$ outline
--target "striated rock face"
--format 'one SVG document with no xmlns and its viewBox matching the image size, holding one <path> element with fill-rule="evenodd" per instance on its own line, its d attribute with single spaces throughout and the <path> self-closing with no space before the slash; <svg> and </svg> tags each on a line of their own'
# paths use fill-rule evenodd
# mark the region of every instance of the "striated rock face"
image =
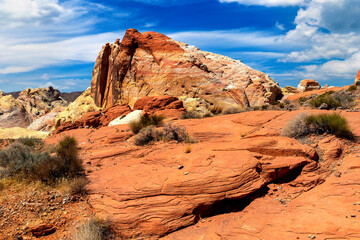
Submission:
<svg viewBox="0 0 360 240">
<path fill-rule="evenodd" d="M 1 91 L 0 96 L 0 127 L 4 128 L 19 127 L 27 127 L 31 122 L 31 117 L 26 111 L 21 102 L 15 99 L 10 95 L 4 95 Z"/>
<path fill-rule="evenodd" d="M 17 100 L 21 102 L 25 109 L 30 115 L 34 119 L 44 115 L 52 111 L 56 107 L 60 106 L 65 107 L 68 103 L 63 99 L 61 97 L 60 91 L 51 87 L 46 88 L 27 89 L 21 92 L 18 97 Z"/>
<path fill-rule="evenodd" d="M 179 97 L 200 98 L 212 104 L 238 105 L 242 107 L 260 105 L 274 101 L 281 96 L 281 88 L 267 75 L 253 69 L 239 61 L 223 56 L 203 51 L 184 43 L 175 41 L 160 33 L 152 32 L 140 33 L 134 29 L 128 29 L 120 44 L 118 40 L 113 44 L 106 44 L 100 52 L 95 64 L 91 86 L 91 93 L 98 107 L 109 107 L 116 103 L 128 104 L 135 98 L 150 96 L 169 95 Z"/>
<path fill-rule="evenodd" d="M 304 79 L 306 80 L 302 80 L 299 84 L 297 88 L 299 90 L 297 91 L 304 92 L 316 90 L 318 90 L 322 87 L 321 86 L 317 81 L 310 79 Z"/>
<path fill-rule="evenodd" d="M 360 70 L 359 70 L 355 78 L 355 84 L 358 82 L 360 82 Z"/>
</svg>

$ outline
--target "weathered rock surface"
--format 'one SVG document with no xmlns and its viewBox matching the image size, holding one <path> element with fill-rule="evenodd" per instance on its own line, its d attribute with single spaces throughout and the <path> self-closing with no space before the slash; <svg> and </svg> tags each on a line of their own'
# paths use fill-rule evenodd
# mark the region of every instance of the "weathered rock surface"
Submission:
<svg viewBox="0 0 360 240">
<path fill-rule="evenodd" d="M 127 125 L 123 125 L 101 128 L 96 130 L 86 129 L 72 130 L 64 134 L 76 135 L 80 144 L 82 157 L 88 164 L 90 184 L 90 202 L 99 216 L 109 216 L 115 224 L 117 231 L 126 236 L 158 236 L 195 224 L 195 226 L 186 228 L 169 235 L 168 239 L 220 239 L 217 233 L 230 239 L 245 239 L 250 236 L 266 239 L 295 239 L 299 236 L 304 239 L 310 234 L 321 236 L 356 236 L 359 232 L 355 227 L 359 222 L 344 223 L 345 211 L 352 215 L 350 202 L 359 201 L 354 193 L 358 187 L 349 183 L 350 177 L 336 190 L 344 189 L 343 195 L 347 197 L 346 201 L 336 202 L 337 190 L 333 193 L 329 190 L 335 183 L 331 180 L 334 167 L 349 168 L 343 165 L 341 158 L 351 151 L 352 144 L 333 137 L 325 138 L 316 145 L 306 146 L 296 140 L 279 136 L 285 123 L 301 112 L 256 111 L 203 119 L 179 120 L 172 124 L 180 124 L 187 127 L 189 134 L 200 142 L 190 146 L 191 150 L 187 155 L 184 151 L 185 145 L 172 142 L 165 143 L 161 142 L 142 147 L 135 147 L 127 140 L 131 135 Z M 357 120 L 360 113 L 342 113 L 348 118 L 356 136 L 360 136 L 359 124 Z M 320 183 L 329 185 L 316 193 L 313 198 L 311 193 Z M 319 224 L 310 224 L 312 217 L 318 219 Z M 60 134 L 48 139 L 52 141 L 61 138 Z M 299 232 L 303 223 L 307 223 L 304 231 Z M 325 204 L 327 194 L 332 204 Z M 346 231 L 331 231 L 343 227 Z M 261 192 L 265 197 L 256 199 Z M 319 160 L 316 151 L 322 153 Z M 349 170 L 338 170 L 345 174 Z M 208 223 L 208 216 L 214 221 Z M 339 210 L 333 211 L 334 204 Z M 324 216 L 327 221 L 320 221 Z M 316 110 L 310 113 L 320 113 Z M 353 179 L 360 179 L 359 175 Z M 348 217 L 353 221 L 358 220 Z"/>
<path fill-rule="evenodd" d="M 57 127 L 59 127 L 62 123 L 69 122 L 74 122 L 80 118 L 84 115 L 89 112 L 97 111 L 101 110 L 95 104 L 93 99 L 91 96 L 91 89 L 89 88 L 83 92 L 75 101 L 69 104 L 62 112 L 58 114 L 54 121 L 54 126 L 52 130 L 53 130 Z"/>
<path fill-rule="evenodd" d="M 274 101 L 281 96 L 281 88 L 269 76 L 251 68 L 241 62 L 224 56 L 202 51 L 195 47 L 173 40 L 162 34 L 153 32 L 140 33 L 134 29 L 128 29 L 121 43 L 117 41 L 113 44 L 106 44 L 100 52 L 95 64 L 92 81 L 91 92 L 97 106 L 102 107 L 109 107 L 116 103 L 131 105 L 132 99 L 148 96 L 168 95 L 178 97 L 201 98 L 210 103 L 237 105 L 242 107 L 258 105 Z"/>
<path fill-rule="evenodd" d="M 142 116 L 144 115 L 144 111 L 142 110 L 135 110 L 125 116 L 126 117 L 121 116 L 111 121 L 108 126 L 112 126 L 124 124 L 128 124 L 134 121 L 139 121 Z"/>
<path fill-rule="evenodd" d="M 10 95 L 8 95 L 0 94 L 0 127 L 4 128 L 19 127 L 24 127 L 26 128 L 31 122 L 31 116 L 26 111 L 21 102 L 15 99 Z"/>
<path fill-rule="evenodd" d="M 17 100 L 21 102 L 25 109 L 30 115 L 34 119 L 42 116 L 52 111 L 56 107 L 65 107 L 68 103 L 63 99 L 61 97 L 60 91 L 51 87 L 47 88 L 27 89 L 21 92 L 18 97 Z"/>
<path fill-rule="evenodd" d="M 354 84 L 357 84 L 357 82 L 360 82 L 360 70 L 359 70 L 355 78 L 355 80 Z"/>
<path fill-rule="evenodd" d="M 294 94 L 298 93 L 298 89 L 294 87 L 290 86 L 285 86 L 285 87 L 280 90 L 282 90 L 282 94 L 285 95 Z"/>
<path fill-rule="evenodd" d="M 73 129 L 89 127 L 94 128 L 96 128 L 109 125 L 110 122 L 119 117 L 124 116 L 125 116 L 131 112 L 131 109 L 126 105 L 115 105 L 113 106 L 108 108 L 103 111 L 97 111 L 89 112 L 85 114 L 81 117 L 75 121 L 73 122 L 70 121 L 62 123 L 60 126 L 55 129 L 53 133 L 57 134 L 61 132 L 68 131 Z"/>
<path fill-rule="evenodd" d="M 317 81 L 310 79 L 305 79 L 300 82 L 297 88 L 299 92 L 306 92 L 311 91 L 318 90 L 322 87 L 321 86 Z"/>
</svg>

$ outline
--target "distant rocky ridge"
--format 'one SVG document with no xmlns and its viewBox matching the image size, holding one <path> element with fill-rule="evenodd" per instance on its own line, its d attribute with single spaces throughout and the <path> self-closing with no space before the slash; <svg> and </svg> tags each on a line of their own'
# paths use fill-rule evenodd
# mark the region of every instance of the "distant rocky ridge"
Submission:
<svg viewBox="0 0 360 240">
<path fill-rule="evenodd" d="M 259 106 L 276 101 L 282 97 L 281 89 L 277 83 L 264 73 L 254 70 L 240 61 L 216 54 L 199 50 L 196 46 L 190 46 L 185 43 L 175 41 L 160 33 L 152 32 L 140 33 L 134 29 L 128 29 L 121 43 L 118 39 L 114 44 L 106 44 L 99 53 L 94 67 L 91 88 L 91 93 L 98 107 L 109 107 L 115 104 L 127 104 L 131 105 L 140 97 L 166 95 L 185 98 L 199 98 L 205 100 L 207 104 L 235 105 L 240 107 Z"/>
<path fill-rule="evenodd" d="M 62 110 L 69 103 L 60 96 L 60 91 L 51 87 L 45 88 L 27 89 L 19 93 L 20 94 L 15 93 L 6 95 L 2 92 L 0 94 L 0 127 L 7 128 L 18 127 L 27 128 L 32 123 L 38 119 L 43 117 L 49 114 L 54 110 L 58 112 Z M 39 128 L 32 128 L 32 130 L 42 130 L 42 128 L 47 128 L 48 124 L 52 124 L 52 119 L 47 118 L 46 124 L 38 124 Z M 12 95 L 19 96 L 15 99 Z"/>
</svg>

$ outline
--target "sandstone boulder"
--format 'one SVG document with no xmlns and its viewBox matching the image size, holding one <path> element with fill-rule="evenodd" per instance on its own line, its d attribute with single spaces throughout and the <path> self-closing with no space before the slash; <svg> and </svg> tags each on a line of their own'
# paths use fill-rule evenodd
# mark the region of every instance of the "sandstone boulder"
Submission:
<svg viewBox="0 0 360 240">
<path fill-rule="evenodd" d="M 195 47 L 184 43 L 175 41 L 162 34 L 154 32 L 140 33 L 134 29 L 128 29 L 121 43 L 106 44 L 99 53 L 93 72 L 91 87 L 91 93 L 98 107 L 108 107 L 117 103 L 122 104 L 131 104 L 134 98 L 139 98 L 149 96 L 169 95 L 177 97 L 200 98 L 211 104 L 220 103 L 235 105 L 242 107 L 261 105 L 272 102 L 281 97 L 281 88 L 267 75 L 253 69 L 239 61 L 224 56 L 202 51 Z"/>
<path fill-rule="evenodd" d="M 295 87 L 289 86 L 285 86 L 285 87 L 280 90 L 282 90 L 282 94 L 285 95 L 294 94 L 298 93 L 298 89 Z"/>
<path fill-rule="evenodd" d="M 317 81 L 310 79 L 305 79 L 300 82 L 297 88 L 299 92 L 304 92 L 318 90 L 322 87 L 321 86 Z"/>
<path fill-rule="evenodd" d="M 142 110 L 135 110 L 124 117 L 122 116 L 119 117 L 110 122 L 108 126 L 112 126 L 124 124 L 128 124 L 134 121 L 138 121 L 144 115 L 144 111 Z"/>
</svg>

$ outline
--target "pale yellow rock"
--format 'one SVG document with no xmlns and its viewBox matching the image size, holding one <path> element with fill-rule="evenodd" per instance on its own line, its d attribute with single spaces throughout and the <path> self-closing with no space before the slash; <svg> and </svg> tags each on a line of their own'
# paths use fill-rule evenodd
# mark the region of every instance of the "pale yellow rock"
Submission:
<svg viewBox="0 0 360 240">
<path fill-rule="evenodd" d="M 37 138 L 45 139 L 49 134 L 48 132 L 37 131 L 25 129 L 25 128 L 18 127 L 8 128 L 1 128 L 0 126 L 0 139 L 17 139 L 26 137 Z"/>
<path fill-rule="evenodd" d="M 22 107 L 22 106 L 21 102 L 17 100 L 11 95 L 9 95 L 1 96 L 1 92 L 0 94 L 0 106 L 1 110 L 5 111 L 9 111 L 14 109 L 16 108 L 21 109 Z"/>
<path fill-rule="evenodd" d="M 198 98 L 193 98 L 181 97 L 178 99 L 182 100 L 184 107 L 188 113 L 189 112 L 195 111 L 201 113 L 199 114 L 203 114 L 209 112 L 209 103 L 207 103 L 204 99 Z"/>
<path fill-rule="evenodd" d="M 86 90 L 73 102 L 63 111 L 55 118 L 54 123 L 52 130 L 59 126 L 63 123 L 69 121 L 74 122 L 85 114 L 89 112 L 101 110 L 95 104 L 93 99 L 90 94 L 91 89 L 89 88 Z"/>
</svg>

